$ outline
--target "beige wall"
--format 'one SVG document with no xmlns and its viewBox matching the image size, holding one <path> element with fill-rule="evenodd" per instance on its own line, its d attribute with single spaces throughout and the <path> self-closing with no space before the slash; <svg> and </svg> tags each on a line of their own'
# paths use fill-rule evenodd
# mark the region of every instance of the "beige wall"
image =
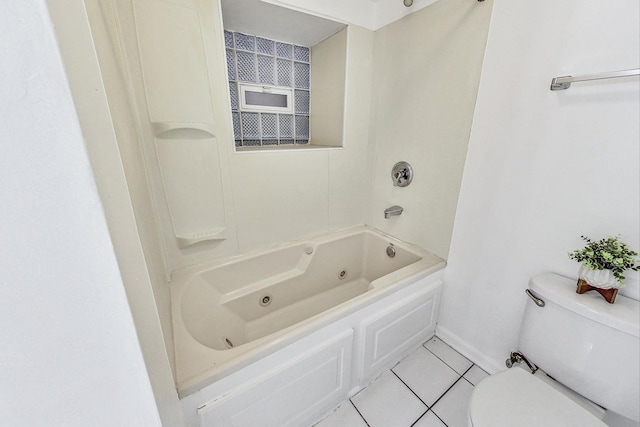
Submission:
<svg viewBox="0 0 640 427">
<path fill-rule="evenodd" d="M 87 2 L 90 7 L 87 11 L 82 0 L 49 1 L 49 11 L 54 24 L 72 95 L 100 197 L 118 265 L 118 272 L 124 284 L 129 309 L 135 323 L 137 338 L 136 344 L 141 349 L 146 369 L 162 424 L 176 426 L 184 424 L 171 371 L 170 357 L 174 353 L 165 351 L 165 341 L 171 346 L 168 291 L 162 282 L 162 255 L 147 249 L 154 244 L 158 247 L 153 212 L 145 182 L 145 172 L 136 166 L 139 147 L 122 143 L 136 137 L 136 127 L 130 120 L 130 110 L 119 77 L 117 65 L 110 56 L 114 53 L 108 49 L 111 40 L 106 34 L 102 19 L 94 20 L 90 29 L 87 15 L 96 17 L 97 3 Z M 112 304 L 100 296 L 108 290 L 108 286 L 92 295 L 99 304 L 105 304 L 109 312 L 113 311 Z M 107 337 L 117 337 L 110 328 Z M 98 278 L 102 274 L 97 270 L 91 273 Z M 85 257 L 98 250 L 96 245 Z M 98 35 L 93 43 L 91 31 Z M 74 246 L 67 241 L 64 246 Z M 79 340 L 74 346 L 83 345 Z M 125 363 L 123 358 L 118 364 Z"/>
<path fill-rule="evenodd" d="M 216 137 L 214 142 L 218 160 L 207 163 L 207 168 L 220 176 L 222 193 L 215 201 L 224 213 L 219 225 L 225 227 L 224 240 L 203 242 L 182 248 L 177 245 L 169 203 L 165 194 L 167 179 L 158 163 L 158 145 L 161 141 L 154 137 L 151 114 L 153 100 L 144 86 L 152 79 L 143 73 L 144 63 L 139 60 L 139 48 L 144 52 L 144 42 L 136 32 L 135 13 L 128 0 L 115 0 L 116 21 L 120 22 L 120 39 L 112 43 L 122 50 L 130 93 L 140 128 L 140 136 L 136 142 L 133 134 L 124 135 L 128 145 L 142 145 L 137 148 L 123 147 L 123 156 L 127 157 L 133 188 L 150 190 L 155 209 L 155 218 L 149 213 L 149 197 L 142 194 L 139 206 L 140 218 L 157 219 L 166 262 L 167 279 L 173 270 L 208 260 L 246 253 L 294 239 L 362 223 L 365 208 L 368 162 L 368 127 L 361 124 L 368 122 L 373 32 L 352 25 L 342 36 L 347 48 L 346 75 L 356 82 L 346 92 L 340 105 L 345 105 L 344 116 L 353 118 L 338 126 L 337 132 L 343 140 L 343 149 L 333 149 L 248 152 L 235 152 L 228 97 L 228 86 L 222 32 L 222 23 L 218 8 L 205 7 L 197 0 L 186 3 L 198 10 L 201 28 L 210 29 L 202 34 L 208 70 L 212 112 L 211 122 Z M 157 245 L 147 244 L 146 249 L 154 268 L 162 268 L 162 254 Z M 158 291 L 162 318 L 169 319 L 165 297 L 167 286 L 162 282 L 163 291 Z M 112 80 L 123 79 L 115 75 L 116 67 L 112 65 L 113 73 L 105 71 Z M 175 104 L 181 101 L 174 96 L 169 102 Z M 103 11 L 110 23 L 108 8 Z M 194 164 L 204 159 L 193 158 Z M 144 224 L 150 231 L 152 224 Z M 150 232 L 148 242 L 153 240 Z M 344 170 L 334 172 L 338 167 Z"/>
<path fill-rule="evenodd" d="M 492 6 L 492 1 L 447 0 L 437 2 L 375 32 L 375 42 L 372 119 L 373 147 L 375 151 L 374 174 L 371 187 L 371 203 L 367 213 L 367 222 L 384 231 L 417 244 L 447 259 L 479 80 Z M 414 167 L 415 177 L 413 183 L 404 188 L 392 187 L 391 167 L 400 160 L 409 162 Z M 405 209 L 401 216 L 384 220 L 383 209 L 396 204 Z"/>
<path fill-rule="evenodd" d="M 346 52 L 347 28 L 312 47 L 311 52 L 312 61 L 311 66 L 310 86 L 312 89 L 310 101 L 310 122 L 311 144 L 316 145 L 339 147 L 343 145 L 345 91 Z"/>
<path fill-rule="evenodd" d="M 230 167 L 239 253 L 244 253 L 287 241 L 362 223 L 365 209 L 368 162 L 368 127 L 362 124 L 368 122 L 370 81 L 371 77 L 370 68 L 374 32 L 351 25 L 347 31 L 347 77 L 345 107 L 344 146 L 340 149 L 246 152 L 231 153 Z"/>
<path fill-rule="evenodd" d="M 203 21 L 213 30 L 206 45 L 210 78 L 219 163 L 210 165 L 219 171 L 223 181 L 223 197 L 219 202 L 224 208 L 225 240 L 180 248 L 176 243 L 153 144 L 147 141 L 146 155 L 142 155 L 139 148 L 123 155 L 130 158 L 134 189 L 149 186 L 155 202 L 155 217 L 151 215 L 149 197 L 140 192 L 137 211 L 142 218 L 158 218 L 166 262 L 166 272 L 207 260 L 244 253 L 294 239 L 364 222 L 423 246 L 443 257 L 447 256 L 490 14 L 491 2 L 482 3 L 453 0 L 433 4 L 377 31 L 374 37 L 371 31 L 350 25 L 347 31 L 348 56 L 343 149 L 322 151 L 234 152 L 221 31 L 221 19 L 216 8 L 209 9 Z M 391 166 L 400 159 L 412 162 L 416 173 L 414 184 L 404 189 L 393 187 L 389 178 Z M 140 223 L 155 275 L 164 266 L 162 254 L 153 235 L 153 221 Z M 406 208 L 402 216 L 385 220 L 381 212 L 394 203 Z M 160 306 L 168 307 L 163 291 L 158 291 Z M 131 21 L 122 5 L 120 19 Z M 131 84 L 141 86 L 142 80 L 133 78 Z M 145 157 L 146 166 L 140 167 L 140 157 Z M 144 169 L 150 180 L 145 183 Z"/>
<path fill-rule="evenodd" d="M 127 186 L 135 216 L 141 245 L 144 249 L 144 257 L 153 288 L 153 292 L 160 317 L 165 342 L 171 344 L 170 297 L 165 278 L 165 265 L 157 219 L 152 200 L 146 169 L 139 166 L 144 164 L 144 154 L 141 145 L 137 143 L 139 135 L 135 112 L 127 91 L 127 82 L 120 70 L 123 65 L 122 58 L 113 47 L 115 36 L 114 29 L 105 25 L 106 22 L 112 22 L 114 17 L 112 8 L 100 6 L 98 2 L 87 2 L 86 5 L 95 47 L 108 99 L 111 118 L 120 156 L 126 176 Z M 168 356 L 173 366 L 173 351 L 167 351 Z"/>
</svg>

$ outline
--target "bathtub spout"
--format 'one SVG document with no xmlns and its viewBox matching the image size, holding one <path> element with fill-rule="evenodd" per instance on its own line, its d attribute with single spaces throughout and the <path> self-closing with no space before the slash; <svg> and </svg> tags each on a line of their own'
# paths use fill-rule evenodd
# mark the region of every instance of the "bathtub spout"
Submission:
<svg viewBox="0 0 640 427">
<path fill-rule="evenodd" d="M 389 219 L 392 216 L 398 216 L 402 214 L 403 210 L 403 208 L 399 206 L 395 205 L 384 210 L 384 215 L 385 219 Z"/>
</svg>

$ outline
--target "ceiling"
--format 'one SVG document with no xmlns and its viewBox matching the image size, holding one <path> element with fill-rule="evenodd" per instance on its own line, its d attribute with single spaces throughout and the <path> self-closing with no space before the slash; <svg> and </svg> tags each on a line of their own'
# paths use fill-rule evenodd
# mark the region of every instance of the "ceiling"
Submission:
<svg viewBox="0 0 640 427">
<path fill-rule="evenodd" d="M 309 47 L 313 46 L 346 27 L 346 24 L 267 3 L 259 0 L 222 0 L 222 9 L 224 28 L 228 30 L 257 35 L 274 40 L 292 43 Z"/>
</svg>

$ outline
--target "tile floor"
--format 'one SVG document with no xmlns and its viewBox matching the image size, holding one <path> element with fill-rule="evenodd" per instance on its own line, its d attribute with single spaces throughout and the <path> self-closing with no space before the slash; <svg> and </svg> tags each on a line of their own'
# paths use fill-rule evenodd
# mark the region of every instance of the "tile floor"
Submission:
<svg viewBox="0 0 640 427">
<path fill-rule="evenodd" d="M 314 427 L 467 427 L 467 404 L 474 386 L 488 374 L 454 350 L 435 336 L 392 368 L 386 371 L 367 387 L 342 404 L 330 415 Z"/>
</svg>

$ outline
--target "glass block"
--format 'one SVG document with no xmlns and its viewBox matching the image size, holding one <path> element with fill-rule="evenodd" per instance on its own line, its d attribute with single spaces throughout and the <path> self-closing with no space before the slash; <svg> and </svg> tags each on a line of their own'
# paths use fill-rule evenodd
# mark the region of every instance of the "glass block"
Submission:
<svg viewBox="0 0 640 427">
<path fill-rule="evenodd" d="M 284 58 L 291 59 L 293 59 L 293 45 L 285 43 L 280 42 L 276 42 L 276 50 L 277 56 Z"/>
<path fill-rule="evenodd" d="M 257 52 L 260 53 L 275 56 L 275 42 L 272 40 L 267 39 L 259 37 L 256 38 L 256 42 Z"/>
<path fill-rule="evenodd" d="M 292 68 L 292 62 L 288 60 L 278 58 L 276 61 L 277 69 L 277 85 L 280 86 L 293 87 Z"/>
<path fill-rule="evenodd" d="M 295 90 L 295 114 L 309 114 L 310 100 L 310 95 L 309 91 L 301 90 Z"/>
<path fill-rule="evenodd" d="M 233 38 L 234 40 L 233 34 L 232 32 L 225 30 L 224 32 L 225 46 L 228 48 L 233 48 L 234 46 Z"/>
<path fill-rule="evenodd" d="M 242 141 L 242 146 L 261 146 L 260 140 L 254 140 L 252 139 L 248 140 L 246 139 Z"/>
<path fill-rule="evenodd" d="M 277 122 L 277 115 L 270 113 L 261 113 L 261 132 L 262 138 L 276 138 L 278 129 Z"/>
<path fill-rule="evenodd" d="M 276 139 L 263 139 L 262 141 L 262 145 L 265 146 L 278 145 L 278 140 Z"/>
<path fill-rule="evenodd" d="M 232 115 L 233 123 L 234 137 L 236 140 L 240 140 L 242 138 L 240 120 L 239 113 L 235 112 Z"/>
<path fill-rule="evenodd" d="M 309 63 L 310 61 L 310 50 L 308 47 L 298 46 L 294 46 L 294 58 L 296 61 L 300 61 Z"/>
<path fill-rule="evenodd" d="M 309 64 L 297 62 L 294 62 L 294 76 L 295 88 L 309 89 L 309 76 L 310 78 Z"/>
<path fill-rule="evenodd" d="M 295 142 L 295 144 L 301 145 L 308 144 L 309 142 L 309 140 L 305 139 L 296 139 Z"/>
<path fill-rule="evenodd" d="M 249 82 L 256 82 L 256 78 L 255 55 L 252 53 L 236 51 L 237 59 L 237 74 L 238 80 Z"/>
<path fill-rule="evenodd" d="M 290 145 L 294 144 L 294 140 L 292 139 L 282 139 L 280 140 L 279 141 L 279 145 Z"/>
<path fill-rule="evenodd" d="M 230 49 L 226 49 L 226 60 L 227 64 L 228 80 L 236 80 L 236 72 L 235 55 L 234 51 Z"/>
<path fill-rule="evenodd" d="M 238 110 L 238 91 L 237 84 L 234 82 L 229 82 L 230 102 L 232 111 L 233 110 Z"/>
<path fill-rule="evenodd" d="M 296 139 L 308 139 L 309 135 L 309 116 L 301 116 L 295 115 L 295 135 Z"/>
<path fill-rule="evenodd" d="M 294 122 L 293 115 L 289 114 L 278 114 L 279 122 L 279 138 L 293 138 L 294 134 L 293 132 L 294 128 Z"/>
<path fill-rule="evenodd" d="M 241 121 L 242 137 L 243 139 L 252 138 L 259 138 L 260 134 L 259 123 L 259 113 L 241 113 Z"/>
<path fill-rule="evenodd" d="M 252 52 L 255 51 L 255 36 L 235 32 L 234 34 L 235 38 L 235 45 L 236 49 L 239 49 Z"/>
<path fill-rule="evenodd" d="M 258 55 L 258 83 L 273 85 L 275 84 L 275 58 L 271 56 Z"/>
</svg>

